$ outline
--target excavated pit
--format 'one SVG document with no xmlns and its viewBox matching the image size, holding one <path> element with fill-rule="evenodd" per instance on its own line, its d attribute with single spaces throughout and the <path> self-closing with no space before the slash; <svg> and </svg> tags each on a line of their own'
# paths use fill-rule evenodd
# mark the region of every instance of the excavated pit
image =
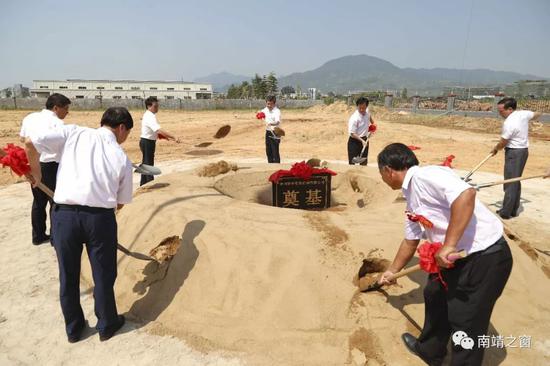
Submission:
<svg viewBox="0 0 550 366">
<path fill-rule="evenodd" d="M 390 190 L 379 180 L 374 179 L 363 174 L 357 170 L 349 170 L 332 177 L 331 190 L 331 203 L 329 211 L 341 211 L 349 209 L 362 209 L 375 204 L 389 203 L 393 201 L 395 197 L 387 192 Z M 229 175 L 216 181 L 214 188 L 221 193 L 234 199 L 262 205 L 272 206 L 272 183 L 268 181 L 269 176 L 274 172 L 270 171 L 268 172 L 249 172 Z"/>
</svg>

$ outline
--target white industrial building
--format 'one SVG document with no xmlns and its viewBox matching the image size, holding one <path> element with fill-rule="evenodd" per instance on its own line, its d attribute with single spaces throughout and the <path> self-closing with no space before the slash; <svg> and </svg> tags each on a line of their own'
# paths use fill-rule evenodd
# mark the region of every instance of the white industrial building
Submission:
<svg viewBox="0 0 550 366">
<path fill-rule="evenodd" d="M 159 100 L 182 99 L 211 99 L 213 93 L 211 84 L 176 81 L 148 81 L 126 80 L 95 80 L 69 79 L 67 80 L 33 80 L 33 86 L 30 91 L 32 97 L 46 98 L 54 93 L 60 93 L 71 99 L 144 99 L 150 96 L 156 96 Z"/>
</svg>

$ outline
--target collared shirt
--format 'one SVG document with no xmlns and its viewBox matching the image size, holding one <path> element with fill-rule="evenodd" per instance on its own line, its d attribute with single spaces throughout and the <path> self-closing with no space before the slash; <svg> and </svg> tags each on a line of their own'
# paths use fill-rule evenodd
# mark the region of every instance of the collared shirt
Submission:
<svg viewBox="0 0 550 366">
<path fill-rule="evenodd" d="M 357 110 L 352 114 L 348 121 L 348 131 L 350 135 L 354 133 L 362 137 L 367 136 L 368 130 L 370 123 L 370 113 L 367 107 L 366 113 L 363 115 Z"/>
<path fill-rule="evenodd" d="M 40 112 L 35 112 L 30 114 L 23 119 L 19 137 L 28 138 L 32 134 L 43 130 L 46 131 L 50 129 L 54 129 L 64 125 L 64 122 L 60 119 L 57 116 L 52 110 L 44 109 Z M 42 153 L 40 156 L 40 162 L 46 163 L 49 162 L 60 162 L 60 155 L 53 153 Z"/>
<path fill-rule="evenodd" d="M 402 185 L 403 194 L 407 201 L 407 210 L 417 215 L 422 215 L 434 224 L 433 228 L 425 229 L 424 233 L 428 241 L 444 243 L 447 229 L 449 224 L 451 213 L 451 205 L 460 194 L 472 187 L 460 179 L 450 168 L 441 166 L 431 166 L 421 167 L 415 166 L 408 169 Z M 457 244 L 457 250 L 464 250 L 469 254 L 483 250 L 495 243 L 503 234 L 503 226 L 500 220 L 484 205 L 476 198 L 473 214 L 462 236 Z M 423 238 L 423 230 L 420 224 L 406 218 L 405 229 L 405 238 L 409 240 L 416 240 Z"/>
<path fill-rule="evenodd" d="M 158 136 L 157 131 L 161 128 L 157 120 L 155 113 L 151 112 L 152 111 L 147 110 L 144 114 L 142 118 L 141 125 L 141 133 L 140 137 L 151 140 L 157 140 Z"/>
<path fill-rule="evenodd" d="M 266 130 L 273 131 L 275 127 L 280 127 L 281 119 L 281 113 L 278 107 L 274 106 L 271 112 L 268 107 L 265 107 L 262 111 L 265 115 Z"/>
<path fill-rule="evenodd" d="M 50 130 L 45 133 L 30 135 L 31 141 L 40 153 L 45 152 L 61 154 L 61 158 L 57 176 L 57 183 L 54 198 L 55 202 L 61 204 L 83 205 L 92 207 L 109 208 L 114 208 L 119 204 L 125 204 L 131 202 L 132 196 L 132 166 L 127 156 L 116 140 L 114 133 L 107 128 L 92 129 L 73 125 L 67 125 L 55 130 Z"/>
<path fill-rule="evenodd" d="M 501 138 L 508 140 L 506 147 L 509 148 L 528 148 L 529 144 L 528 138 L 529 122 L 534 116 L 534 112 L 526 110 L 512 112 L 505 120 L 503 124 Z"/>
</svg>

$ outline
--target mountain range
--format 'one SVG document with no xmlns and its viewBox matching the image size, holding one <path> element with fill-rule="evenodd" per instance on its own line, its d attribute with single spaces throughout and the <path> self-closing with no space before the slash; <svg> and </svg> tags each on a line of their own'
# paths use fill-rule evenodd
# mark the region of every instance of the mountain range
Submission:
<svg viewBox="0 0 550 366">
<path fill-rule="evenodd" d="M 445 87 L 460 85 L 465 86 L 493 86 L 509 84 L 519 80 L 541 80 L 546 78 L 535 75 L 485 69 L 464 69 L 434 68 L 430 69 L 400 68 L 385 60 L 376 57 L 365 55 L 353 55 L 330 60 L 314 70 L 292 73 L 288 75 L 278 77 L 279 88 L 288 85 L 295 87 L 299 86 L 303 90 L 313 87 L 324 93 L 331 91 L 337 93 L 345 93 L 349 91 L 370 90 L 400 90 L 407 87 L 410 92 L 440 92 Z M 231 83 L 238 84 L 245 80 L 249 81 L 252 77 L 231 74 L 227 72 L 223 72 L 196 79 L 198 81 L 212 83 L 216 91 L 225 91 Z"/>
</svg>

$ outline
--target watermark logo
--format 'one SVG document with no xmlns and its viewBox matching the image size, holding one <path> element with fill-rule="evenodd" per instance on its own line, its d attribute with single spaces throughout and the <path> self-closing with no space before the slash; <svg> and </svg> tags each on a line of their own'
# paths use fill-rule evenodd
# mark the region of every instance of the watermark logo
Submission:
<svg viewBox="0 0 550 366">
<path fill-rule="evenodd" d="M 531 348 L 531 336 L 526 335 L 516 336 L 488 335 L 481 335 L 477 337 L 477 348 L 488 348 L 492 347 L 499 348 Z M 464 349 L 471 350 L 476 344 L 475 340 L 467 335 L 467 333 L 463 331 L 455 331 L 451 338 L 454 346 L 460 346 Z"/>
<path fill-rule="evenodd" d="M 463 331 L 455 331 L 452 336 L 452 340 L 455 346 L 456 346 L 460 345 L 462 348 L 471 350 L 475 346 L 475 342 L 472 338 L 468 337 L 467 333 Z"/>
</svg>

